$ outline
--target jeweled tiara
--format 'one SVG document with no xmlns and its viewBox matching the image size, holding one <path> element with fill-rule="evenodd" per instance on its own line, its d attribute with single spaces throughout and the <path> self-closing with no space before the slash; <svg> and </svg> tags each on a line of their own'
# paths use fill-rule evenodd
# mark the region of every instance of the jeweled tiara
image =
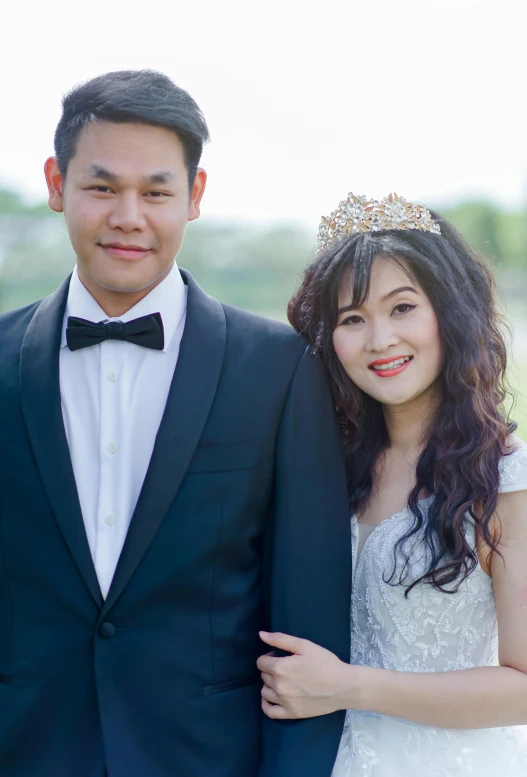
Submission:
<svg viewBox="0 0 527 777">
<path fill-rule="evenodd" d="M 381 200 L 369 200 L 363 195 L 357 196 L 350 192 L 346 200 L 340 202 L 338 208 L 327 217 L 322 217 L 317 236 L 317 248 L 319 252 L 344 237 L 362 232 L 373 231 L 398 230 L 418 230 L 441 234 L 439 224 L 433 220 L 431 213 L 425 206 L 410 203 L 393 192 Z"/>
</svg>

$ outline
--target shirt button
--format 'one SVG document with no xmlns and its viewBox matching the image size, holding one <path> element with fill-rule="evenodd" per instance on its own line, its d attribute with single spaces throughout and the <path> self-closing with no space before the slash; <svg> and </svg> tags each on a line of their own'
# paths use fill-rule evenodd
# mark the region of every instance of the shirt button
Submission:
<svg viewBox="0 0 527 777">
<path fill-rule="evenodd" d="M 110 443 L 109 443 L 107 447 L 108 452 L 113 453 L 117 452 L 118 448 L 118 444 L 114 442 Z"/>
<path fill-rule="evenodd" d="M 109 526 L 111 526 L 115 524 L 116 519 L 114 515 L 107 515 L 105 518 L 105 523 Z"/>
<path fill-rule="evenodd" d="M 113 382 L 117 381 L 118 377 L 118 373 L 113 371 L 108 373 L 108 379 L 112 382 Z"/>
</svg>

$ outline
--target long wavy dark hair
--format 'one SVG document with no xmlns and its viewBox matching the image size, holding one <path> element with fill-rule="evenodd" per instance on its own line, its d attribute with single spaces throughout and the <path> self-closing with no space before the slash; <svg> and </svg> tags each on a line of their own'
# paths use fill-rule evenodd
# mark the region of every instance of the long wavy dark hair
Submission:
<svg viewBox="0 0 527 777">
<path fill-rule="evenodd" d="M 339 287 L 343 278 L 351 276 L 353 305 L 359 307 L 368 295 L 373 261 L 379 255 L 399 263 L 417 282 L 431 301 L 438 321 L 443 357 L 442 371 L 438 381 L 440 402 L 429 421 L 425 444 L 416 467 L 416 484 L 409 496 L 409 506 L 414 517 L 413 525 L 394 547 L 394 569 L 388 583 L 406 585 L 406 594 L 421 581 L 452 594 L 478 564 L 477 550 L 465 538 L 467 513 L 473 518 L 478 536 L 495 552 L 499 541 L 490 526 L 496 507 L 499 483 L 499 462 L 505 452 L 507 437 L 517 426 L 508 420 L 502 405 L 508 394 L 505 379 L 507 352 L 502 332 L 503 320 L 496 303 L 496 283 L 484 260 L 475 254 L 452 225 L 435 213 L 431 215 L 440 225 L 442 235 L 416 230 L 360 233 L 340 240 L 319 254 L 306 270 L 300 287 L 289 303 L 288 316 L 292 326 L 312 344 L 314 353 L 322 359 L 329 375 L 344 442 L 351 510 L 355 511 L 367 502 L 374 484 L 375 465 L 389 441 L 381 404 L 361 390 L 348 377 L 333 348 L 333 334 L 337 321 Z M 422 530 L 422 539 L 428 550 L 429 566 L 419 578 L 408 582 L 409 562 L 406 541 Z M 425 517 L 419 503 L 424 495 L 432 495 Z M 397 571 L 397 550 L 403 551 L 404 566 Z"/>
</svg>

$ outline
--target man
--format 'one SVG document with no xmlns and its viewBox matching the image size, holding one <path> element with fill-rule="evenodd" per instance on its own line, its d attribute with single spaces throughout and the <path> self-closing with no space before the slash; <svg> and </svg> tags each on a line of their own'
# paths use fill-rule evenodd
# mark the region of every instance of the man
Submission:
<svg viewBox="0 0 527 777">
<path fill-rule="evenodd" d="M 206 295 L 175 262 L 187 222 L 198 217 L 207 174 L 197 166 L 208 128 L 195 102 L 161 73 L 128 71 L 104 74 L 66 95 L 55 139 L 56 155 L 45 164 L 51 209 L 63 212 L 76 258 L 76 270 L 50 298 L 0 317 L 0 769 L 1 777 L 322 777 L 330 775 L 344 719 L 338 715 L 292 723 L 263 720 L 256 658 L 266 651 L 257 634 L 261 627 L 309 638 L 347 658 L 349 634 L 349 543 L 345 481 L 338 434 L 321 366 L 291 328 L 221 304 Z"/>
</svg>

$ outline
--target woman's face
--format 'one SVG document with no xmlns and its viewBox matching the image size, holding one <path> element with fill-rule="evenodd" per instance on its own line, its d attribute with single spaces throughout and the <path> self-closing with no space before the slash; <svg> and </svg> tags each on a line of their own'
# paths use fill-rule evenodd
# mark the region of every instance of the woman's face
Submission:
<svg viewBox="0 0 527 777">
<path fill-rule="evenodd" d="M 416 281 L 392 260 L 379 256 L 373 262 L 369 295 L 360 307 L 352 307 L 352 277 L 345 277 L 340 287 L 338 321 L 333 334 L 333 344 L 338 357 L 351 380 L 362 390 L 385 406 L 400 406 L 411 403 L 430 389 L 442 371 L 442 352 L 437 319 L 429 299 Z"/>
</svg>

